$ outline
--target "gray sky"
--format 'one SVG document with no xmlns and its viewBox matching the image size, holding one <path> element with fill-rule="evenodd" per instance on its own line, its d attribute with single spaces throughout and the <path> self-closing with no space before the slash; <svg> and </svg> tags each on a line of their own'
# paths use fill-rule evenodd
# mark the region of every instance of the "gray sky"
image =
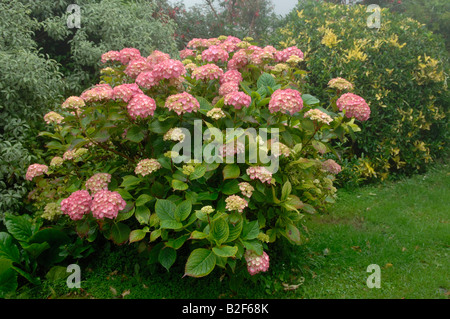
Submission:
<svg viewBox="0 0 450 319">
<path fill-rule="evenodd" d="M 283 15 L 289 13 L 295 6 L 298 2 L 297 0 L 271 0 L 274 5 L 275 13 Z M 183 0 L 183 1 L 187 8 L 193 5 L 203 3 L 203 0 Z"/>
</svg>

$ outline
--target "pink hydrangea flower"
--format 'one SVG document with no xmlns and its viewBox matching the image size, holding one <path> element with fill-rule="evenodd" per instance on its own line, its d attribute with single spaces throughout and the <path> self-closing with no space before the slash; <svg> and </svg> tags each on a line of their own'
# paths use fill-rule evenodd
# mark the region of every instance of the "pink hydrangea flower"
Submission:
<svg viewBox="0 0 450 319">
<path fill-rule="evenodd" d="M 250 250 L 246 250 L 244 256 L 247 263 L 247 268 L 250 275 L 252 276 L 260 272 L 266 272 L 269 268 L 269 257 L 265 251 L 261 256 L 258 256 L 255 252 Z"/>
<path fill-rule="evenodd" d="M 193 50 L 188 49 L 184 49 L 180 51 L 179 52 L 180 58 L 183 60 L 187 58 L 187 57 L 194 56 L 195 56 L 195 54 Z"/>
<path fill-rule="evenodd" d="M 230 105 L 234 106 L 235 109 L 240 109 L 243 107 L 249 107 L 251 103 L 251 97 L 243 92 L 234 92 L 227 94 L 224 99 L 224 104 L 226 105 Z"/>
<path fill-rule="evenodd" d="M 107 190 L 101 190 L 96 192 L 92 200 L 91 207 L 93 217 L 97 219 L 101 219 L 106 218 L 113 219 L 117 217 L 118 213 L 126 207 L 126 203 L 118 192 L 114 192 Z"/>
<path fill-rule="evenodd" d="M 229 211 L 235 211 L 235 210 L 242 213 L 245 208 L 248 207 L 248 202 L 244 199 L 237 195 L 230 195 L 232 196 L 228 196 L 225 200 L 226 204 L 226 207 L 225 208 Z"/>
<path fill-rule="evenodd" d="M 190 94 L 184 91 L 183 93 L 172 95 L 168 97 L 165 103 L 165 107 L 175 112 L 179 115 L 186 113 L 196 112 L 200 107 L 198 100 Z"/>
<path fill-rule="evenodd" d="M 42 175 L 48 172 L 48 166 L 40 164 L 33 164 L 28 167 L 26 175 L 26 180 L 30 181 L 35 177 Z"/>
<path fill-rule="evenodd" d="M 353 117 L 361 121 L 365 121 L 369 119 L 371 112 L 370 108 L 366 102 L 363 98 L 355 94 L 351 93 L 345 93 L 336 101 L 336 105 L 340 111 L 345 111 L 345 115 L 348 119 Z"/>
<path fill-rule="evenodd" d="M 249 198 L 251 197 L 254 190 L 255 190 L 253 186 L 247 182 L 242 182 L 238 184 L 240 190 L 243 195 Z"/>
<path fill-rule="evenodd" d="M 220 84 L 222 84 L 228 82 L 236 82 L 240 83 L 243 79 L 242 75 L 239 71 L 235 70 L 227 70 L 220 78 Z"/>
<path fill-rule="evenodd" d="M 61 205 L 61 209 L 64 214 L 68 215 L 73 220 L 78 220 L 82 219 L 84 215 L 90 212 L 92 202 L 92 198 L 88 191 L 84 190 L 74 191 L 67 199 L 62 200 Z"/>
<path fill-rule="evenodd" d="M 53 111 L 50 112 L 44 115 L 44 121 L 48 124 L 54 123 L 56 124 L 60 124 L 64 119 L 64 117 L 57 113 Z"/>
<path fill-rule="evenodd" d="M 260 47 L 255 48 L 253 52 L 250 56 L 250 59 L 253 64 L 260 65 L 266 62 L 272 61 L 274 58 L 274 54 L 276 50 L 273 46 L 268 46 L 264 48 L 258 48 Z"/>
<path fill-rule="evenodd" d="M 132 60 L 137 59 L 141 57 L 140 51 L 138 49 L 134 48 L 125 48 L 119 51 L 120 55 L 120 62 L 125 65 L 129 63 Z"/>
<path fill-rule="evenodd" d="M 320 122 L 329 125 L 333 120 L 329 115 L 318 109 L 311 109 L 305 113 L 304 116 L 305 118 L 309 118 L 314 121 Z"/>
<path fill-rule="evenodd" d="M 154 50 L 147 58 L 147 62 L 153 67 L 158 64 L 166 60 L 168 60 L 170 59 L 170 55 L 166 53 L 156 50 Z"/>
<path fill-rule="evenodd" d="M 342 170 L 341 166 L 331 159 L 328 159 L 322 163 L 322 169 L 323 169 L 333 174 L 338 174 Z"/>
<path fill-rule="evenodd" d="M 155 159 L 142 159 L 137 165 L 135 169 L 135 174 L 138 175 L 144 176 L 148 175 L 161 168 L 162 167 L 160 163 Z"/>
<path fill-rule="evenodd" d="M 194 38 L 187 43 L 187 47 L 196 49 L 199 48 L 205 48 L 209 46 L 209 43 L 207 39 L 195 38 Z"/>
<path fill-rule="evenodd" d="M 156 108 L 156 104 L 153 99 L 144 94 L 135 94 L 131 99 L 127 106 L 128 112 L 131 117 L 135 120 L 138 116 L 143 119 L 153 115 Z"/>
<path fill-rule="evenodd" d="M 101 55 L 101 61 L 102 63 L 106 63 L 109 61 L 116 61 L 120 62 L 121 60 L 121 56 L 120 52 L 116 51 L 109 51 Z"/>
<path fill-rule="evenodd" d="M 296 47 L 294 46 L 290 47 L 289 47 L 281 51 L 276 52 L 274 56 L 275 57 L 275 61 L 280 62 L 286 62 L 290 57 L 294 55 L 299 57 L 299 58 L 303 59 L 304 55 L 302 51 Z"/>
<path fill-rule="evenodd" d="M 239 83 L 234 81 L 229 81 L 231 82 L 226 82 L 221 85 L 219 89 L 219 95 L 221 96 L 225 96 L 230 93 L 239 91 Z"/>
<path fill-rule="evenodd" d="M 63 103 L 61 107 L 64 109 L 79 109 L 85 106 L 85 104 L 84 100 L 80 97 L 74 96 L 72 96 L 68 98 Z"/>
<path fill-rule="evenodd" d="M 206 64 L 195 69 L 192 73 L 192 77 L 198 80 L 211 80 L 218 79 L 222 76 L 223 72 L 223 70 L 218 66 L 214 64 Z"/>
<path fill-rule="evenodd" d="M 303 107 L 303 101 L 300 92 L 293 89 L 278 89 L 272 94 L 271 99 L 269 103 L 269 111 L 272 113 L 280 111 L 283 113 L 289 112 L 292 116 L 295 113 L 300 111 Z"/>
<path fill-rule="evenodd" d="M 109 84 L 98 84 L 93 88 L 88 90 L 82 93 L 80 97 L 86 102 L 96 102 L 108 100 L 112 99 L 114 97 L 114 93 L 113 90 Z"/>
<path fill-rule="evenodd" d="M 214 45 L 212 45 L 207 49 L 202 52 L 201 56 L 203 61 L 213 62 L 217 62 L 220 61 L 224 62 L 228 60 L 229 56 L 228 52 L 224 50 L 218 46 Z"/>
<path fill-rule="evenodd" d="M 256 166 L 254 167 L 249 167 L 246 171 L 247 174 L 252 180 L 257 179 L 261 181 L 263 183 L 268 183 L 270 184 L 272 180 L 272 173 L 262 166 Z"/>
<path fill-rule="evenodd" d="M 236 50 L 237 46 L 236 43 L 231 42 L 233 41 L 228 41 L 228 40 L 219 44 L 218 46 L 222 49 L 229 53 L 230 53 Z"/>
<path fill-rule="evenodd" d="M 345 79 L 341 77 L 331 79 L 328 83 L 328 85 L 330 88 L 334 88 L 340 90 L 345 90 L 349 91 L 353 89 L 353 85 L 348 81 Z"/>
<path fill-rule="evenodd" d="M 237 70 L 242 68 L 248 64 L 249 62 L 249 56 L 246 50 L 245 49 L 241 49 L 236 52 L 235 52 L 233 56 L 228 62 L 227 66 L 229 70 Z"/>
<path fill-rule="evenodd" d="M 152 71 L 144 71 L 138 75 L 135 81 L 136 84 L 145 89 L 150 89 L 155 86 L 159 84 L 159 79 L 157 78 L 156 77 Z"/>
<path fill-rule="evenodd" d="M 178 78 L 186 73 L 186 70 L 182 62 L 177 60 L 169 59 L 161 62 L 154 66 L 153 73 L 153 75 L 157 80 Z"/>
<path fill-rule="evenodd" d="M 86 181 L 85 185 L 87 190 L 90 190 L 92 194 L 94 194 L 101 190 L 106 190 L 108 189 L 108 185 L 111 180 L 111 175 L 107 173 L 98 173 L 96 174 L 95 174 Z"/>
<path fill-rule="evenodd" d="M 147 71 L 151 71 L 153 68 L 153 66 L 149 64 L 145 58 L 141 57 L 142 58 L 135 59 L 130 61 L 124 71 L 125 74 L 134 79 L 141 73 Z"/>
<path fill-rule="evenodd" d="M 114 99 L 116 100 L 120 99 L 128 103 L 135 94 L 143 94 L 143 93 L 139 88 L 137 84 L 133 83 L 129 84 L 122 84 L 117 86 L 113 88 L 114 94 Z"/>
</svg>

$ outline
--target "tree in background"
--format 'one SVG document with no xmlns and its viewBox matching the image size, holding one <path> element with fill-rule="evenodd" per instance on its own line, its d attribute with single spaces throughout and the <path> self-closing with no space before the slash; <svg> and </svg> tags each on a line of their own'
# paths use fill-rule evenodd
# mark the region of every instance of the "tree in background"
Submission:
<svg viewBox="0 0 450 319">
<path fill-rule="evenodd" d="M 176 33 L 176 37 L 179 49 L 183 49 L 189 40 L 196 38 L 208 38 L 217 37 L 221 35 L 232 35 L 241 38 L 248 37 L 252 37 L 260 43 L 267 44 L 267 36 L 279 26 L 279 17 L 275 14 L 273 5 L 270 0 L 204 0 L 202 4 L 197 4 L 187 9 L 182 1 L 178 1 L 173 4 L 166 0 L 158 0 L 158 5 L 161 11 L 175 21 L 177 26 Z"/>
</svg>

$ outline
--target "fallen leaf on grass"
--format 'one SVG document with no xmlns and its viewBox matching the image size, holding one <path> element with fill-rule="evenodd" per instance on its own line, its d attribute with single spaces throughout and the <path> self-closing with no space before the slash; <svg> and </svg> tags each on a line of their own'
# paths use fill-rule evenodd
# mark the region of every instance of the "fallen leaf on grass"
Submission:
<svg viewBox="0 0 450 319">
<path fill-rule="evenodd" d="M 122 298 L 123 298 L 131 293 L 130 290 L 127 290 L 125 291 L 121 294 Z"/>
</svg>

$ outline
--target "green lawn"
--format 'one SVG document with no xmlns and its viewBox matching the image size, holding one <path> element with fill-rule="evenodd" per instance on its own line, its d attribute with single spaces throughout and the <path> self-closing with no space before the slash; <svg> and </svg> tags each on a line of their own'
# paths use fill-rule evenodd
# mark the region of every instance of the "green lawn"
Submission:
<svg viewBox="0 0 450 319">
<path fill-rule="evenodd" d="M 169 273 L 159 267 L 152 273 L 142 267 L 138 270 L 135 265 L 139 263 L 139 256 L 132 247 L 107 247 L 98 255 L 91 257 L 88 263 L 82 263 L 82 290 L 66 288 L 65 281 L 49 282 L 26 293 L 22 297 L 49 298 L 122 298 L 197 298 L 305 298 L 309 299 L 334 298 L 425 298 L 429 299 L 448 298 L 450 294 L 450 260 L 449 256 L 450 234 L 449 218 L 450 180 L 450 170 L 448 165 L 441 165 L 425 174 L 396 182 L 389 182 L 375 186 L 363 187 L 351 192 L 343 190 L 338 191 L 338 202 L 327 214 L 305 216 L 305 224 L 309 240 L 305 245 L 297 247 L 278 245 L 268 252 L 271 258 L 271 269 L 256 280 L 245 280 L 234 293 L 230 290 L 227 276 L 221 280 L 217 271 L 205 278 L 197 279 L 187 277 L 182 278 L 183 270 L 182 265 L 174 266 Z M 369 274 L 366 267 L 375 263 L 381 267 L 381 288 L 368 288 L 366 282 Z M 286 285 L 291 285 L 289 290 L 285 290 Z"/>
</svg>

